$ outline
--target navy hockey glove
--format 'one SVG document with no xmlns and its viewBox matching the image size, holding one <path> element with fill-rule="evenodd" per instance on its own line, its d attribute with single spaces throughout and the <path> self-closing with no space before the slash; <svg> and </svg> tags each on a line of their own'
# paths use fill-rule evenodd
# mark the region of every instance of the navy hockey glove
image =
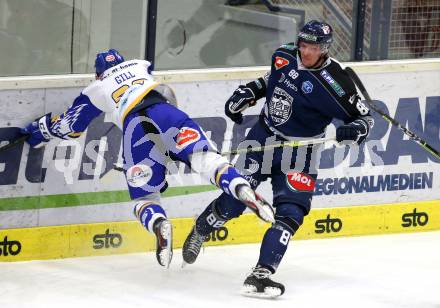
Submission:
<svg viewBox="0 0 440 308">
<path fill-rule="evenodd" d="M 27 125 L 27 126 L 21 129 L 21 133 L 24 135 L 30 135 L 26 141 L 31 146 L 35 148 L 39 148 L 39 147 L 43 146 L 53 138 L 52 134 L 50 132 L 51 118 L 51 114 L 49 113 Z"/>
<path fill-rule="evenodd" d="M 246 86 L 240 85 L 234 92 L 232 96 L 228 99 L 225 105 L 225 114 L 233 121 L 238 124 L 241 124 L 243 120 L 243 115 L 240 113 L 250 106 L 254 106 L 256 103 L 255 96 L 252 90 Z"/>
<path fill-rule="evenodd" d="M 370 125 L 366 119 L 359 118 L 351 123 L 339 126 L 336 131 L 336 138 L 337 142 L 345 144 L 357 143 L 359 145 L 365 140 L 369 133 Z"/>
</svg>

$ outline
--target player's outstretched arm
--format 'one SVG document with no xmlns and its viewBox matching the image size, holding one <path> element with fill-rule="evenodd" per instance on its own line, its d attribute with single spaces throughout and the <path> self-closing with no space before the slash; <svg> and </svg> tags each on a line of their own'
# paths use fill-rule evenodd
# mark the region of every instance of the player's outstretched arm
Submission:
<svg viewBox="0 0 440 308">
<path fill-rule="evenodd" d="M 21 133 L 28 136 L 26 142 L 28 142 L 30 146 L 37 148 L 43 146 L 53 138 L 68 139 L 78 138 L 87 127 L 93 119 L 97 117 L 102 111 L 100 110 L 92 104 L 87 96 L 83 94 L 77 97 L 71 107 L 69 107 L 67 111 L 60 115 L 52 117 L 51 112 L 35 120 L 23 128 L 21 129 Z"/>
</svg>

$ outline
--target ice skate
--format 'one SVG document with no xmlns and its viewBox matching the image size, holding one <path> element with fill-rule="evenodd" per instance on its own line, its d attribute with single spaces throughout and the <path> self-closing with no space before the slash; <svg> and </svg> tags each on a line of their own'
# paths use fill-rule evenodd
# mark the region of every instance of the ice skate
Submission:
<svg viewBox="0 0 440 308">
<path fill-rule="evenodd" d="M 188 264 L 192 264 L 196 261 L 197 257 L 199 254 L 204 241 L 205 241 L 206 237 L 198 233 L 195 226 L 194 226 L 190 233 L 187 237 L 184 243 L 182 250 L 183 259 L 185 263 L 182 265 Z"/>
<path fill-rule="evenodd" d="M 244 282 L 241 292 L 242 295 L 250 297 L 265 298 L 275 298 L 283 294 L 285 290 L 283 285 L 274 281 L 270 279 L 271 272 L 269 269 L 262 267 L 258 266 L 253 268 L 251 273 L 249 274 Z"/>
<path fill-rule="evenodd" d="M 239 200 L 241 201 L 250 209 L 261 219 L 266 222 L 273 223 L 275 222 L 274 215 L 274 211 L 271 205 L 260 196 L 250 187 L 246 185 L 239 185 L 237 188 L 237 195 Z"/>
<path fill-rule="evenodd" d="M 157 244 L 156 253 L 156 257 L 159 264 L 164 267 L 169 268 L 171 261 L 173 253 L 172 246 L 172 225 L 170 221 L 166 219 L 162 218 L 155 222 L 153 229 L 156 235 Z"/>
</svg>

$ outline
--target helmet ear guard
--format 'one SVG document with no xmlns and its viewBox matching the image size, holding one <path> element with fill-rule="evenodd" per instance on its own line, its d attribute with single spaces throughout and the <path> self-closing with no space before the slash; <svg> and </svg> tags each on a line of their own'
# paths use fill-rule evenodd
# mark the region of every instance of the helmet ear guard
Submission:
<svg viewBox="0 0 440 308">
<path fill-rule="evenodd" d="M 117 50 L 113 49 L 108 49 L 110 50 L 100 53 L 98 53 L 95 60 L 95 71 L 97 76 L 99 77 L 104 71 L 125 61 L 124 58 Z"/>
</svg>

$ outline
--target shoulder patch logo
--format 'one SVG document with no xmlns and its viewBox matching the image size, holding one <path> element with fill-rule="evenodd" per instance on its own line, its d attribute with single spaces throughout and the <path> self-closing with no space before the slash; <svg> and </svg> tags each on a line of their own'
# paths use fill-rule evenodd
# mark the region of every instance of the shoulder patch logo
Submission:
<svg viewBox="0 0 440 308">
<path fill-rule="evenodd" d="M 286 59 L 282 57 L 278 57 L 278 55 L 275 59 L 274 65 L 277 70 L 280 69 L 285 66 L 289 64 L 289 61 Z"/>
<path fill-rule="evenodd" d="M 196 130 L 192 128 L 188 127 L 182 127 L 180 130 L 179 134 L 177 135 L 176 144 L 176 148 L 178 149 L 182 149 L 191 144 L 197 141 L 201 138 L 200 133 Z"/>
</svg>

